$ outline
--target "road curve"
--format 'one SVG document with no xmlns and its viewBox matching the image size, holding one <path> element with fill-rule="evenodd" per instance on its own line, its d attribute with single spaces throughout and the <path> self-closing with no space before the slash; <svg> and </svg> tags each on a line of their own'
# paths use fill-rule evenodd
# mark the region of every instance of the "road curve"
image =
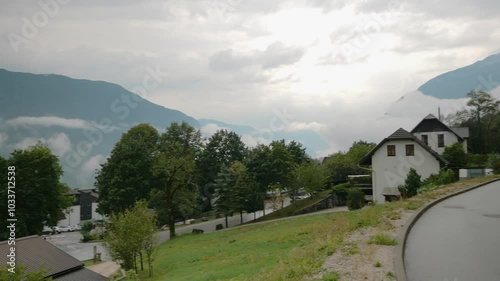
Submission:
<svg viewBox="0 0 500 281">
<path fill-rule="evenodd" d="M 408 281 L 500 281 L 500 183 L 498 181 L 445 200 L 428 209 L 418 220 L 412 228 L 407 238 L 404 262 Z"/>
</svg>

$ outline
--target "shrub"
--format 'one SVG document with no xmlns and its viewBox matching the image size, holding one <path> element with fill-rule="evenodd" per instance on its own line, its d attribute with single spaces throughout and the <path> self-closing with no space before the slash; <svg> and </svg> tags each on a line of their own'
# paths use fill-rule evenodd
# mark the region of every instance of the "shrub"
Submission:
<svg viewBox="0 0 500 281">
<path fill-rule="evenodd" d="M 493 153 L 488 155 L 488 158 L 486 166 L 488 168 L 493 169 L 494 174 L 500 174 L 500 154 Z"/>
<path fill-rule="evenodd" d="M 85 221 L 82 226 L 81 228 L 81 232 L 90 232 L 93 228 L 93 223 L 90 221 Z"/>
<path fill-rule="evenodd" d="M 397 240 L 393 237 L 389 235 L 385 234 L 376 234 L 376 235 L 372 237 L 372 239 L 368 242 L 369 244 L 384 245 L 392 246 L 397 245 Z"/>
<path fill-rule="evenodd" d="M 353 210 L 360 209 L 364 206 L 365 202 L 365 198 L 364 200 L 365 195 L 361 190 L 357 189 L 350 189 L 347 198 L 347 205 L 349 210 Z"/>
<path fill-rule="evenodd" d="M 421 182 L 421 176 L 417 173 L 415 169 L 411 168 L 410 169 L 410 170 L 405 181 L 406 192 L 407 198 L 415 196 L 422 183 Z"/>
<path fill-rule="evenodd" d="M 382 265 L 378 260 L 374 265 L 374 267 L 380 268 L 381 266 L 382 268 Z"/>
<path fill-rule="evenodd" d="M 348 183 L 341 183 L 343 184 L 339 184 L 332 187 L 332 191 L 338 195 L 339 196 L 347 196 L 350 189 L 350 184 Z"/>
<path fill-rule="evenodd" d="M 457 168 L 461 168 L 467 165 L 467 155 L 465 152 L 461 143 L 456 143 L 452 145 L 445 147 L 444 151 L 442 155 L 450 164 L 450 167 Z"/>
<path fill-rule="evenodd" d="M 222 230 L 224 228 L 222 224 L 217 224 L 216 226 L 216 230 Z"/>
<path fill-rule="evenodd" d="M 480 154 L 469 154 L 468 157 L 467 168 L 483 168 L 486 166 L 489 159 L 488 155 Z"/>
</svg>

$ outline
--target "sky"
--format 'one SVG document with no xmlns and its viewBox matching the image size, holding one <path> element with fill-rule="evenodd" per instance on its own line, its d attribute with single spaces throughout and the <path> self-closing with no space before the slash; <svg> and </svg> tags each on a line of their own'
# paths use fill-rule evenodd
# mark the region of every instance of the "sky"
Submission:
<svg viewBox="0 0 500 281">
<path fill-rule="evenodd" d="M 0 67 L 13 71 L 62 74 L 70 77 L 113 82 L 131 90 L 145 85 L 145 78 L 154 70 L 159 78 L 159 83 L 149 84 L 143 97 L 158 104 L 181 111 L 195 118 L 210 118 L 234 124 L 249 125 L 260 130 L 308 131 L 317 132 L 328 144 L 328 149 L 314 152 L 315 156 L 324 156 L 339 150 L 346 150 L 353 142 L 361 139 L 377 142 L 401 127 L 410 130 L 428 113 L 436 113 L 439 105 L 445 115 L 461 108 L 465 100 L 438 100 L 415 91 L 419 86 L 435 76 L 473 63 L 499 51 L 500 33 L 500 2 L 495 0 L 472 1 L 456 0 L 431 1 L 375 0 L 348 1 L 344 0 L 267 1 L 261 0 L 181 0 L 163 1 L 99 0 L 77 1 L 73 0 L 3 1 L 0 11 Z"/>
</svg>

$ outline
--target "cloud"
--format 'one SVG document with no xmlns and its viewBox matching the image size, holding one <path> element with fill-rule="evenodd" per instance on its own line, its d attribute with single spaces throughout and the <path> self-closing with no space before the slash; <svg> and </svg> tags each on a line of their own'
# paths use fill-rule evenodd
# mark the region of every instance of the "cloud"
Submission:
<svg viewBox="0 0 500 281">
<path fill-rule="evenodd" d="M 37 138 L 27 137 L 29 138 L 25 138 L 19 142 L 13 145 L 13 148 L 16 150 L 24 150 L 32 146 L 36 145 L 39 141 L 43 143 L 45 143 L 45 139 L 41 138 Z"/>
<path fill-rule="evenodd" d="M 95 173 L 96 170 L 100 169 L 100 165 L 106 161 L 106 155 L 98 154 L 91 157 L 81 165 L 79 170 L 75 173 L 77 174 L 76 179 L 78 184 L 79 184 L 78 188 L 89 188 L 93 186 L 96 174 Z"/>
<path fill-rule="evenodd" d="M 326 124 L 315 122 L 305 123 L 307 122 L 293 122 L 288 125 L 288 127 L 284 130 L 288 132 L 308 131 L 320 132 L 322 129 L 326 128 Z"/>
<path fill-rule="evenodd" d="M 248 51 L 245 53 L 236 54 L 232 49 L 228 49 L 220 51 L 211 56 L 209 60 L 209 65 L 212 70 L 229 72 L 244 69 L 253 66 L 259 66 L 263 69 L 271 69 L 286 65 L 294 64 L 300 60 L 305 53 L 305 49 L 294 46 L 285 46 L 283 42 L 275 42 L 267 46 L 267 47 L 264 51 L 254 50 Z"/>
<path fill-rule="evenodd" d="M 66 154 L 71 148 L 72 145 L 70 140 L 68 136 L 64 133 L 59 133 L 52 136 L 46 141 L 49 147 L 54 154 L 60 158 Z"/>
<path fill-rule="evenodd" d="M 208 138 L 214 134 L 219 130 L 225 129 L 228 130 L 228 128 L 217 126 L 219 125 L 215 124 L 209 123 L 211 124 L 207 124 L 199 129 L 202 134 L 202 136 Z"/>
<path fill-rule="evenodd" d="M 4 147 L 6 144 L 9 137 L 6 133 L 0 133 L 0 149 Z"/>
<path fill-rule="evenodd" d="M 83 120 L 79 119 L 72 119 L 57 117 L 33 117 L 23 116 L 19 117 L 5 121 L 6 125 L 14 127 L 25 127 L 30 126 L 45 127 L 53 127 L 51 126 L 61 127 L 69 129 L 97 129 L 101 127 L 96 123 Z M 115 126 L 114 129 L 118 129 Z"/>
</svg>

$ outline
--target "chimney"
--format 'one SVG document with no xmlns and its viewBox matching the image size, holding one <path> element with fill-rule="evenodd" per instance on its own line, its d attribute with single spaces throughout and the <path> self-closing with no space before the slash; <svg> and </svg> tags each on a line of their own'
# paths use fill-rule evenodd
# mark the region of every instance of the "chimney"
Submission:
<svg viewBox="0 0 500 281">
<path fill-rule="evenodd" d="M 442 121 L 441 120 L 441 115 L 440 108 L 438 105 L 438 120 Z"/>
</svg>

